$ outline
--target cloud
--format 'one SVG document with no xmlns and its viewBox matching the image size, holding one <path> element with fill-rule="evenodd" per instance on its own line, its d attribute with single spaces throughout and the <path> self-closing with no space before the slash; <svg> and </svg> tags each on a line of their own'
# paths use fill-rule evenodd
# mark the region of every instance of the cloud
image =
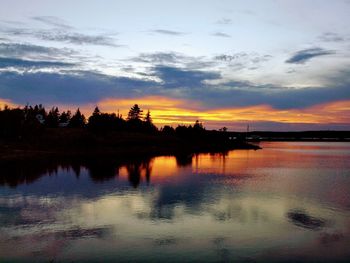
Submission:
<svg viewBox="0 0 350 263">
<path fill-rule="evenodd" d="M 198 57 L 190 56 L 177 52 L 156 52 L 152 53 L 142 53 L 135 57 L 127 59 L 127 61 L 145 63 L 149 63 L 151 67 L 158 65 L 175 66 L 189 69 L 194 70 L 209 68 L 215 65 L 215 61 L 202 56 L 203 57 Z"/>
<path fill-rule="evenodd" d="M 243 61 L 244 59 L 246 62 L 257 63 L 264 62 L 269 60 L 273 57 L 270 55 L 262 55 L 255 52 L 248 53 L 244 52 L 237 52 L 239 53 L 227 54 L 221 54 L 214 56 L 214 60 L 218 61 L 227 62 Z"/>
<path fill-rule="evenodd" d="M 43 40 L 60 42 L 64 42 L 81 45 L 84 44 L 97 45 L 104 46 L 119 47 L 122 45 L 119 45 L 115 44 L 114 39 L 110 37 L 102 35 L 88 35 L 79 33 L 75 33 L 58 31 L 40 31 L 35 33 L 35 36 Z"/>
<path fill-rule="evenodd" d="M 184 35 L 186 34 L 185 32 L 175 31 L 163 29 L 154 29 L 156 30 L 152 30 L 151 32 L 159 34 L 167 35 L 178 36 Z"/>
<path fill-rule="evenodd" d="M 62 42 L 74 44 L 79 45 L 94 45 L 116 47 L 120 47 L 124 45 L 119 45 L 115 43 L 115 39 L 105 34 L 93 35 L 74 32 L 63 29 L 59 29 L 55 28 L 48 30 L 38 29 L 18 28 L 8 27 L 4 27 L 0 28 L 0 32 L 2 32 L 5 34 L 13 36 L 23 36 L 32 37 L 43 40 L 48 41 Z"/>
<path fill-rule="evenodd" d="M 63 67 L 73 66 L 76 64 L 62 62 L 44 61 L 37 61 L 25 60 L 13 58 L 8 58 L 0 57 L 0 68 L 6 68 L 11 67 L 23 69 L 24 68 L 28 68 L 32 69 L 37 68 L 43 68 L 48 67 L 52 68 Z"/>
<path fill-rule="evenodd" d="M 8 99 L 21 104 L 31 103 L 62 104 L 74 104 L 95 103 L 107 97 L 137 97 L 141 96 L 150 89 L 158 85 L 157 83 L 152 81 L 135 79 L 123 77 L 114 77 L 90 71 L 71 71 L 61 71 L 60 73 L 44 72 L 27 72 L 21 73 L 4 71 L 0 73 L 0 98 Z"/>
<path fill-rule="evenodd" d="M 33 16 L 35 17 L 31 17 L 31 19 L 41 22 L 50 26 L 53 26 L 66 29 L 73 29 L 73 27 L 69 26 L 64 20 L 54 16 Z"/>
<path fill-rule="evenodd" d="M 341 42 L 345 41 L 345 38 L 335 33 L 331 32 L 327 32 L 325 33 L 320 36 L 319 37 L 320 40 L 326 42 Z"/>
<path fill-rule="evenodd" d="M 233 22 L 232 19 L 226 18 L 222 18 L 218 20 L 217 19 L 216 24 L 225 25 L 233 24 L 231 23 Z"/>
<path fill-rule="evenodd" d="M 240 82 L 229 82 L 218 85 L 208 85 L 204 87 L 188 90 L 186 95 L 189 99 L 198 97 L 209 107 L 214 107 L 219 104 L 223 107 L 236 106 L 243 106 L 264 104 L 273 106 L 274 108 L 281 109 L 303 108 L 322 103 L 345 99 L 350 99 L 350 93 L 349 89 L 350 81 L 348 78 L 347 81 L 343 83 L 334 83 L 326 87 L 291 88 L 277 86 L 265 84 L 264 85 Z"/>
<path fill-rule="evenodd" d="M 167 66 L 156 66 L 153 70 L 154 75 L 162 80 L 162 87 L 167 88 L 184 88 L 189 89 L 194 88 L 203 87 L 204 81 L 208 80 L 212 80 L 221 78 L 220 73 L 216 72 L 208 71 L 190 70 Z"/>
<path fill-rule="evenodd" d="M 322 49 L 323 48 L 312 48 L 308 49 L 305 49 L 297 52 L 291 57 L 287 60 L 286 59 L 286 63 L 301 64 L 303 64 L 311 59 L 315 57 L 328 55 L 335 54 L 335 51 Z"/>
<path fill-rule="evenodd" d="M 147 78 L 142 78 L 141 74 L 138 78 L 105 75 L 91 71 L 76 71 L 60 69 L 58 73 L 38 72 L 27 72 L 23 73 L 0 71 L 0 98 L 9 99 L 16 103 L 73 103 L 81 104 L 88 103 L 95 103 L 106 98 L 140 98 L 146 96 L 162 96 L 201 102 L 204 109 L 239 107 L 245 107 L 257 105 L 268 105 L 279 110 L 300 109 L 324 103 L 342 100 L 350 100 L 350 79 L 347 71 L 334 75 L 327 85 L 318 87 L 298 88 L 285 87 L 268 84 L 261 84 L 237 80 L 224 81 L 220 73 L 213 70 L 197 70 L 167 65 L 154 65 L 147 73 Z M 17 60 L 5 60 L 6 65 L 34 67 L 44 66 L 53 67 L 59 67 L 59 65 L 42 63 L 36 64 L 32 62 Z M 211 84 L 213 80 L 221 84 Z"/>
<path fill-rule="evenodd" d="M 247 53 L 241 52 L 242 53 L 237 53 L 232 55 L 226 54 L 221 54 L 214 57 L 215 60 L 229 62 L 243 57 L 247 57 L 248 55 Z"/>
<path fill-rule="evenodd" d="M 211 36 L 222 37 L 226 38 L 230 38 L 232 37 L 228 34 L 220 32 L 216 32 L 210 35 L 213 35 Z"/>
<path fill-rule="evenodd" d="M 131 59 L 131 61 L 137 62 L 154 63 L 162 63 L 160 64 L 167 63 L 177 63 L 186 59 L 187 59 L 186 56 L 176 52 L 156 52 L 154 53 L 142 53 L 138 56 Z"/>
<path fill-rule="evenodd" d="M 60 48 L 62 49 L 57 48 L 41 46 L 28 44 L 14 43 L 0 43 L 0 56 L 6 57 L 19 58 L 28 58 L 33 59 L 50 58 L 52 59 L 65 57 L 65 58 L 69 57 L 73 55 L 77 55 L 77 52 L 71 49 L 65 48 Z"/>
<path fill-rule="evenodd" d="M 220 54 L 213 57 L 213 60 L 220 63 L 224 63 L 225 65 L 231 69 L 236 71 L 246 69 L 253 70 L 258 69 L 261 65 L 262 67 L 262 63 L 269 61 L 272 57 L 272 56 L 267 54 L 265 55 L 260 54 L 255 52 L 245 53 L 247 52 L 237 52 L 239 53 L 225 54 Z"/>
</svg>

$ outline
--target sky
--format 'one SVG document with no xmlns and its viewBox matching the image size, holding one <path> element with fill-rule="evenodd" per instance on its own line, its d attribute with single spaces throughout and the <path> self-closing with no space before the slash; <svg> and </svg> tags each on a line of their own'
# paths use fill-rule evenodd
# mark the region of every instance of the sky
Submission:
<svg viewBox="0 0 350 263">
<path fill-rule="evenodd" d="M 235 0 L 179 0 L 175 1 L 155 0 L 144 1 L 94 0 L 1 0 L 0 17 L 0 106 L 9 105 L 13 107 L 40 103 L 49 108 L 53 106 L 74 110 L 78 107 L 88 116 L 96 105 L 106 112 L 120 112 L 125 116 L 132 105 L 136 103 L 145 111 L 150 110 L 156 126 L 194 123 L 198 119 L 209 129 L 218 129 L 224 126 L 232 130 L 244 131 L 249 123 L 251 130 L 350 130 L 350 0 Z"/>
</svg>

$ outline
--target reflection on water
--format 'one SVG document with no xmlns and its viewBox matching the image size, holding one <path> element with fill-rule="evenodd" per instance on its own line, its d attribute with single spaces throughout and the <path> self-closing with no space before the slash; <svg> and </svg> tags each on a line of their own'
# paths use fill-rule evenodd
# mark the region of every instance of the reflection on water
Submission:
<svg viewBox="0 0 350 263">
<path fill-rule="evenodd" d="M 306 213 L 302 211 L 289 211 L 287 215 L 290 220 L 296 225 L 302 227 L 310 229 L 317 230 L 324 226 L 324 220 L 320 219 L 310 216 Z"/>
<path fill-rule="evenodd" d="M 16 162 L 3 164 L 0 168 L 0 261 L 98 261 L 102 262 L 111 261 L 248 261 L 347 261 L 350 257 L 350 143 L 281 143 L 263 143 L 263 151 L 232 151 L 227 153 L 190 155 L 171 157 L 159 157 L 140 160 L 43 160 L 35 162 Z"/>
</svg>

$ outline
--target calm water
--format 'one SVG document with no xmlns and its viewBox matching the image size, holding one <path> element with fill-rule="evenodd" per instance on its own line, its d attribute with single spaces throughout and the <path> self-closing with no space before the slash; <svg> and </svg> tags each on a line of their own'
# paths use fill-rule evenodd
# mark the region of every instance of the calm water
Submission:
<svg viewBox="0 0 350 263">
<path fill-rule="evenodd" d="M 23 164 L 11 164 L 0 168 L 0 262 L 29 261 L 64 261 L 159 261 L 201 261 L 215 262 L 226 261 L 269 261 L 329 261 L 350 261 L 350 143 L 337 143 L 275 142 L 262 144 L 263 150 L 255 151 L 234 151 L 224 154 L 203 154 L 191 156 L 163 157 L 130 162 L 94 161 L 84 164 L 29 163 Z"/>
</svg>

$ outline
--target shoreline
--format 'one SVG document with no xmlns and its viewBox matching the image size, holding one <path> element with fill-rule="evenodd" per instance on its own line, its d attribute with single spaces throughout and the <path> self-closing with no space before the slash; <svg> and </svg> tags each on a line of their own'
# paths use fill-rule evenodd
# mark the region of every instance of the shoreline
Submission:
<svg viewBox="0 0 350 263">
<path fill-rule="evenodd" d="M 55 130 L 53 129 L 43 135 L 28 139 L 16 140 L 4 140 L 0 141 L 0 162 L 5 162 L 9 160 L 26 160 L 50 158 L 71 158 L 80 159 L 97 158 L 101 159 L 106 158 L 116 158 L 120 159 L 129 158 L 135 158 L 191 154 L 200 153 L 215 153 L 226 152 L 232 150 L 258 150 L 262 147 L 242 141 L 219 140 L 208 138 L 182 138 L 174 136 L 165 136 L 157 134 L 148 134 L 117 132 L 98 134 L 93 133 L 83 130 Z"/>
<path fill-rule="evenodd" d="M 263 148 L 252 144 L 242 144 L 236 147 L 221 147 L 199 148 L 166 149 L 157 147 L 140 149 L 138 148 L 119 148 L 115 150 L 103 151 L 99 150 L 95 151 L 73 151 L 67 152 L 63 151 L 33 150 L 11 148 L 13 149 L 6 148 L 6 154 L 1 146 L 0 150 L 0 164 L 3 162 L 15 160 L 27 160 L 47 158 L 70 158 L 74 159 L 79 158 L 83 159 L 87 158 L 139 158 L 146 157 L 169 156 L 185 155 L 203 153 L 220 153 L 235 150 L 258 150 Z"/>
</svg>

